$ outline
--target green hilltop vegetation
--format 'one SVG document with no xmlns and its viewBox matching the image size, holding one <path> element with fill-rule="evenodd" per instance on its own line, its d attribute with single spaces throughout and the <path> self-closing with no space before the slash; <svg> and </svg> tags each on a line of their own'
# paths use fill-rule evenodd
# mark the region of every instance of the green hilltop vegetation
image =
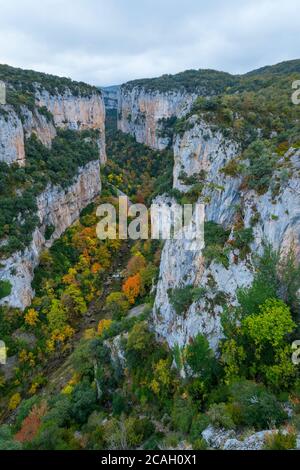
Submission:
<svg viewBox="0 0 300 470">
<path fill-rule="evenodd" d="M 31 70 L 25 70 L 7 65 L 0 64 L 0 80 L 6 84 L 7 88 L 6 95 L 7 103 L 15 107 L 16 111 L 20 114 L 20 106 L 24 105 L 33 110 L 35 106 L 35 92 L 39 89 L 46 89 L 51 95 L 63 94 L 69 89 L 74 96 L 89 96 L 95 93 L 101 93 L 101 91 L 96 87 L 87 84 L 83 82 L 78 82 L 74 81 L 69 78 L 55 76 L 50 74 L 42 73 Z"/>
<path fill-rule="evenodd" d="M 266 85 L 268 81 L 281 76 L 291 74 L 300 74 L 300 60 L 293 60 L 280 63 L 276 65 L 264 67 L 247 73 L 243 75 L 233 75 L 229 73 L 210 69 L 188 70 L 175 74 L 165 74 L 159 77 L 133 80 L 126 83 L 121 86 L 126 89 L 131 89 L 135 87 L 139 87 L 143 88 L 147 91 L 158 91 L 162 92 L 178 90 L 193 92 L 203 91 L 205 95 L 216 95 L 230 90 L 234 93 L 238 91 L 240 87 L 243 89 L 248 87 L 254 89 Z"/>
<path fill-rule="evenodd" d="M 234 76 L 228 73 L 211 70 L 188 70 L 174 75 L 166 74 L 160 77 L 151 79 L 143 79 L 133 80 L 121 86 L 127 89 L 131 89 L 135 87 L 139 87 L 143 88 L 147 91 L 156 91 L 165 92 L 179 90 L 194 92 L 201 91 L 205 94 L 218 94 L 228 87 L 234 86 L 238 81 Z"/>
<path fill-rule="evenodd" d="M 245 74 L 245 76 L 249 76 L 254 75 L 254 76 L 271 74 L 273 76 L 276 74 L 299 73 L 300 73 L 300 62 L 299 58 L 294 60 L 284 61 L 274 65 L 261 67 L 261 68 L 251 71 Z"/>
<path fill-rule="evenodd" d="M 236 140 L 245 144 L 252 142 L 256 138 L 273 139 L 275 143 L 281 144 L 285 141 L 286 145 L 299 139 L 300 131 L 299 119 L 300 115 L 300 109 L 292 103 L 291 96 L 293 91 L 292 84 L 299 76 L 296 72 L 279 74 L 275 77 L 269 72 L 258 77 L 254 75 L 244 76 L 240 83 L 231 89 L 216 96 L 211 97 L 199 96 L 189 113 L 184 117 L 174 123 L 174 131 L 182 133 L 189 124 L 188 121 L 191 116 L 196 115 L 215 125 L 215 129 L 220 129 L 226 134 L 231 136 Z"/>
<path fill-rule="evenodd" d="M 9 66 L 10 65 L 0 64 L 0 79 L 9 85 L 16 89 L 31 92 L 35 92 L 35 86 L 41 86 L 52 94 L 64 93 L 68 88 L 75 96 L 79 95 L 84 96 L 100 91 L 96 87 L 82 82 L 73 81 L 72 79 L 64 77 L 59 77 L 54 75 L 38 72 L 31 70 L 26 70 Z"/>
</svg>

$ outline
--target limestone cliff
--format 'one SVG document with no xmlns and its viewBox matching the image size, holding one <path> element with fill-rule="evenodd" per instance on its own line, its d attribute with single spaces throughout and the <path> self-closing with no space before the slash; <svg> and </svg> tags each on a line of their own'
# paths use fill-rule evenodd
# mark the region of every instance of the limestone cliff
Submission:
<svg viewBox="0 0 300 470">
<path fill-rule="evenodd" d="M 254 262 L 255 255 L 263 253 L 263 243 L 267 243 L 284 254 L 292 247 L 299 259 L 300 253 L 300 222 L 299 134 L 299 114 L 296 108 L 280 122 L 282 129 L 286 127 L 286 133 L 279 140 L 274 120 L 274 109 L 271 114 L 267 108 L 259 108 L 260 94 L 266 95 L 266 103 L 271 99 L 280 116 L 282 106 L 277 94 L 282 98 L 282 90 L 271 87 L 267 89 L 261 75 L 275 73 L 274 82 L 278 79 L 278 67 L 274 66 L 267 70 L 255 71 L 251 74 L 243 76 L 234 76 L 213 71 L 188 71 L 175 75 L 166 75 L 153 79 L 143 79 L 127 83 L 121 87 L 118 114 L 118 126 L 121 131 L 132 134 L 140 142 L 160 150 L 169 145 L 174 152 L 173 183 L 173 195 L 188 200 L 191 196 L 205 204 L 206 221 L 221 225 L 228 235 L 226 246 L 226 262 L 217 261 L 212 249 L 211 258 L 201 249 L 191 251 L 189 240 L 167 240 L 163 248 L 155 302 L 152 317 L 153 327 L 159 336 L 164 337 L 172 348 L 177 344 L 182 347 L 200 332 L 206 335 L 212 347 L 217 350 L 219 340 L 222 336 L 221 315 L 225 305 L 237 305 L 236 290 L 252 284 L 255 269 Z M 266 139 L 273 150 L 290 134 L 290 139 L 283 152 L 276 153 L 276 168 L 268 173 L 269 190 L 262 192 L 251 190 L 242 174 L 222 170 L 236 159 L 240 162 L 240 157 L 253 141 Z M 202 287 L 202 295 L 180 314 L 176 313 L 170 299 L 172 290 L 187 286 Z M 239 226 L 248 233 L 252 231 L 246 254 L 235 246 L 235 228 Z M 282 64 L 279 69 L 290 90 L 290 69 Z M 290 102 L 290 95 L 288 90 L 285 95 L 287 106 Z M 243 158 L 244 171 L 250 163 Z M 254 94 L 251 98 L 248 91 Z"/>
<path fill-rule="evenodd" d="M 56 94 L 54 95 L 43 89 L 36 92 L 36 103 L 38 107 L 45 107 L 53 116 L 54 125 L 59 128 L 67 128 L 77 130 L 93 129 L 99 131 L 99 138 L 98 142 L 100 159 L 103 164 L 106 161 L 105 146 L 105 111 L 104 102 L 100 93 L 94 92 L 87 96 L 74 96 L 71 90 L 66 89 L 63 94 Z"/>
<path fill-rule="evenodd" d="M 231 229 L 235 222 L 237 207 L 242 210 L 245 228 L 252 226 L 254 237 L 249 255 L 244 259 L 240 257 L 239 249 L 231 250 L 227 267 L 214 261 L 207 265 L 200 251 L 190 251 L 186 240 L 168 240 L 165 244 L 162 254 L 159 279 L 153 313 L 153 325 L 158 334 L 167 340 L 171 348 L 177 344 L 181 347 L 200 332 L 206 335 L 215 351 L 222 334 L 220 318 L 224 303 L 237 305 L 236 292 L 237 288 L 251 285 L 253 278 L 253 254 L 262 254 L 264 241 L 270 243 L 274 249 L 284 252 L 293 247 L 300 260 L 300 152 L 292 149 L 282 158 L 282 162 L 290 160 L 290 178 L 281 184 L 280 190 L 275 199 L 270 188 L 264 195 L 259 195 L 254 191 L 240 189 L 241 178 L 226 176 L 220 171 L 233 157 L 238 156 L 240 150 L 238 145 L 224 137 L 220 131 L 212 131 L 206 123 L 197 121 L 192 117 L 193 128 L 174 139 L 174 187 L 184 192 L 189 189 L 179 178 L 182 171 L 188 176 L 199 174 L 201 170 L 205 171 L 205 186 L 201 199 L 206 201 L 206 218 Z M 180 288 L 187 285 L 192 285 L 204 288 L 205 294 L 198 300 L 192 303 L 183 315 L 176 315 L 169 298 L 169 289 Z M 278 180 L 279 176 L 276 172 L 272 181 Z M 253 217 L 258 220 L 253 226 Z"/>
<path fill-rule="evenodd" d="M 1 300 L 0 304 L 6 304 L 23 309 L 30 304 L 33 294 L 31 287 L 34 269 L 37 265 L 41 251 L 44 247 L 48 247 L 79 217 L 80 211 L 88 205 L 100 192 L 101 187 L 100 174 L 100 165 L 106 161 L 105 142 L 105 108 L 101 92 L 95 88 L 85 84 L 31 71 L 24 71 L 0 65 L 0 76 L 4 77 L 7 88 L 7 104 L 0 106 L 0 161 L 8 164 L 17 163 L 21 166 L 26 166 L 25 141 L 34 133 L 44 146 L 50 148 L 59 129 L 70 129 L 76 131 L 93 130 L 97 131 L 92 138 L 99 148 L 99 156 L 97 160 L 97 146 L 89 162 L 79 168 L 67 187 L 63 188 L 49 184 L 36 198 L 38 222 L 33 234 L 31 244 L 22 252 L 14 252 L 9 258 L 1 259 L 0 270 L 0 280 L 8 280 L 11 284 L 12 290 L 9 296 Z M 54 232 L 50 240 L 45 240 L 45 231 L 48 226 L 54 227 Z M 22 224 L 21 213 L 15 215 Z M 5 235 L 0 243 L 6 244 Z M 91 138 L 86 138 L 87 146 Z"/>
<path fill-rule="evenodd" d="M 14 162 L 24 165 L 25 161 L 24 139 L 29 137 L 33 132 L 39 138 L 44 145 L 50 146 L 53 139 L 56 135 L 56 128 L 67 128 L 75 130 L 94 129 L 99 131 L 99 137 L 98 141 L 99 151 L 99 156 L 102 163 L 106 162 L 105 143 L 105 111 L 103 99 L 100 93 L 94 92 L 87 96 L 74 95 L 69 88 L 62 93 L 51 93 L 45 89 L 41 88 L 37 88 L 35 95 L 35 107 L 32 109 L 26 106 L 20 106 L 18 114 L 11 105 L 0 105 L 0 160 L 10 164 Z"/>
<path fill-rule="evenodd" d="M 217 95 L 237 82 L 237 78 L 230 74 L 213 70 L 198 69 L 200 70 L 189 70 L 173 75 L 164 75 L 158 78 L 134 80 L 121 86 L 118 107 L 118 126 L 121 131 L 132 134 L 140 143 L 144 143 L 155 149 L 163 149 L 172 143 L 172 136 L 170 132 L 170 125 L 176 119 L 186 115 L 190 110 L 194 102 L 199 95 L 209 97 Z"/>
<path fill-rule="evenodd" d="M 0 161 L 3 161 L 9 164 L 16 162 L 20 165 L 24 165 L 25 156 L 24 143 L 24 131 L 22 123 L 18 116 L 12 107 L 8 105 L 0 105 Z"/>
<path fill-rule="evenodd" d="M 168 137 L 164 135 L 164 120 L 174 117 L 180 117 L 188 112 L 197 95 L 183 90 L 177 90 L 162 92 L 154 90 L 146 90 L 142 87 L 138 86 L 130 87 L 124 84 L 121 88 L 118 106 L 118 128 L 125 133 L 129 133 L 135 137 L 138 142 L 144 143 L 153 148 L 162 149 L 166 148 L 170 141 Z"/>
<path fill-rule="evenodd" d="M 9 280 L 12 286 L 12 290 L 11 295 L 2 300 L 1 304 L 14 306 L 23 309 L 30 304 L 33 296 L 33 292 L 31 286 L 31 282 L 33 278 L 34 269 L 38 264 L 39 260 L 39 256 L 43 248 L 51 246 L 54 241 L 60 237 L 63 233 L 79 216 L 81 210 L 87 206 L 99 193 L 101 189 L 100 172 L 100 161 L 94 161 L 80 169 L 77 177 L 73 184 L 65 190 L 58 187 L 49 187 L 42 193 L 38 196 L 37 200 L 39 224 L 34 233 L 32 243 L 23 253 L 19 252 L 15 253 L 9 258 L 1 262 L 0 279 L 4 280 Z M 45 233 L 47 226 L 52 226 L 56 229 L 49 240 L 45 240 Z"/>
</svg>

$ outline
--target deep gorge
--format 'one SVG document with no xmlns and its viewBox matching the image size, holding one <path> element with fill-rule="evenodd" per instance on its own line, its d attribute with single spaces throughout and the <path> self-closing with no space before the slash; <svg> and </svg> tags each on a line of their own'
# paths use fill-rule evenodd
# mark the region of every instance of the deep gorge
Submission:
<svg viewBox="0 0 300 470">
<path fill-rule="evenodd" d="M 290 103 L 290 84 L 300 71 L 299 60 L 238 76 L 212 71 L 196 71 L 124 84 L 118 91 L 118 109 L 107 110 L 105 127 L 102 93 L 82 85 L 40 75 L 41 84 L 35 92 L 35 105 L 27 88 L 19 89 L 25 78 L 4 67 L 2 77 L 13 77 L 10 102 L 0 108 L 1 173 L 15 182 L 15 209 L 19 192 L 27 190 L 26 179 L 38 185 L 34 194 L 38 219 L 29 221 L 34 233 L 25 249 L 2 256 L 0 275 L 3 290 L 0 323 L 1 338 L 8 344 L 9 367 L 1 367 L 1 408 L 0 447 L 46 449 L 158 448 L 195 449 L 218 448 L 233 449 L 294 448 L 299 445 L 299 368 L 291 362 L 292 342 L 299 337 L 300 239 L 300 144 L 299 109 Z M 182 204 L 201 201 L 206 205 L 205 250 L 191 253 L 185 240 L 122 242 L 118 240 L 98 241 L 96 234 L 96 206 L 101 202 L 118 203 L 114 188 L 126 193 L 132 201 L 149 204 L 157 198 Z M 6 211 L 0 218 L 4 249 L 12 231 L 19 223 Z M 0 185 L 1 211 L 12 196 L 11 187 Z M 35 178 L 40 169 L 43 174 L 42 182 Z M 58 168 L 65 172 L 56 180 Z"/>
</svg>

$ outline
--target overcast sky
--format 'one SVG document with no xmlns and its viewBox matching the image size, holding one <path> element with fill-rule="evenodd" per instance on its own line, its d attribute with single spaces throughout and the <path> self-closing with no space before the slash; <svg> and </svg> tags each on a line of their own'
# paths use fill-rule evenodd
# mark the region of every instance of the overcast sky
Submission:
<svg viewBox="0 0 300 470">
<path fill-rule="evenodd" d="M 212 68 L 237 73 L 245 72 L 258 67 L 300 57 L 300 0 L 113 0 L 0 0 L 0 63 L 66 76 L 98 85 L 120 84 L 131 79 L 156 76 L 166 73 L 173 73 L 192 68 Z"/>
</svg>

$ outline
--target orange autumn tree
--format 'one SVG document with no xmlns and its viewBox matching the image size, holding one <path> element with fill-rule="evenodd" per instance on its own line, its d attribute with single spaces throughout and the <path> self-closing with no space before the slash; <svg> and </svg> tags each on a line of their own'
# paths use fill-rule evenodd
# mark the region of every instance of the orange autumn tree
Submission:
<svg viewBox="0 0 300 470">
<path fill-rule="evenodd" d="M 46 414 L 47 408 L 47 404 L 43 401 L 39 406 L 35 405 L 32 409 L 27 417 L 23 420 L 21 428 L 15 436 L 15 440 L 22 443 L 31 442 L 37 434 L 41 425 L 41 421 L 42 417 Z"/>
<path fill-rule="evenodd" d="M 130 304 L 134 304 L 137 297 L 139 296 L 141 288 L 141 277 L 139 273 L 137 273 L 137 274 L 128 278 L 124 283 L 122 287 L 122 290 L 127 298 Z"/>
<path fill-rule="evenodd" d="M 97 262 L 96 262 L 91 266 L 91 270 L 92 274 L 95 274 L 96 275 L 102 268 L 101 264 Z"/>
</svg>

